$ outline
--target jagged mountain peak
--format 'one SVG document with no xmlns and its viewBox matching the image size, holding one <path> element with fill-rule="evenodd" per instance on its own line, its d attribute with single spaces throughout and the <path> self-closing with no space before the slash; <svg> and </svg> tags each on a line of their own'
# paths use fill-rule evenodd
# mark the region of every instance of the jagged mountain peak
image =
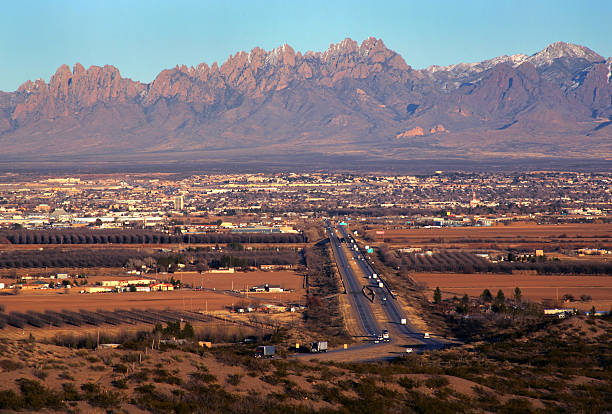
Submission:
<svg viewBox="0 0 612 414">
<path fill-rule="evenodd" d="M 464 77 L 487 70 L 499 64 L 507 64 L 514 67 L 518 66 L 524 62 L 529 57 L 524 54 L 516 54 L 512 55 L 503 55 L 479 62 L 461 63 L 444 66 L 432 65 L 423 70 L 425 73 L 434 74 L 437 72 L 449 72 Z"/>
<path fill-rule="evenodd" d="M 461 63 L 444 66 L 433 65 L 426 68 L 422 71 L 432 76 L 438 72 L 448 72 L 454 76 L 461 78 L 466 78 L 489 69 L 499 64 L 505 63 L 516 68 L 527 61 L 538 68 L 552 64 L 557 59 L 563 58 L 582 59 L 593 63 L 606 61 L 603 57 L 587 47 L 580 45 L 560 41 L 551 44 L 542 50 L 531 55 L 522 54 L 504 55 L 499 56 L 479 62 Z"/>
<path fill-rule="evenodd" d="M 485 150 L 501 154 L 506 150 L 505 141 L 510 136 L 515 148 L 525 140 L 535 152 L 550 153 L 557 151 L 556 137 L 593 135 L 603 140 L 610 137 L 612 126 L 592 122 L 612 118 L 612 62 L 583 46 L 557 42 L 530 56 L 524 54 L 504 55 L 480 62 L 458 64 L 445 67 L 434 66 L 420 71 L 413 71 L 398 53 L 388 48 L 381 39 L 371 37 L 359 42 L 347 37 L 323 51 L 301 53 L 285 43 L 268 51 L 258 47 L 230 55 L 222 65 L 202 63 L 194 67 L 181 65 L 162 71 L 149 85 L 122 78 L 114 66 L 61 65 L 47 84 L 42 80 L 26 82 L 16 93 L 0 94 L 0 143 L 5 153 L 24 154 L 34 151 L 49 151 L 49 142 L 61 153 L 66 147 L 75 153 L 97 150 L 104 152 L 178 149 L 239 148 L 246 142 L 258 148 L 267 148 L 274 143 L 293 152 L 305 145 L 315 147 L 345 143 L 350 148 L 379 143 L 383 149 L 396 142 L 397 136 L 413 141 L 420 150 L 435 154 L 442 148 L 455 148 L 479 137 L 498 136 L 497 143 L 483 137 Z M 532 134 L 539 134 L 543 144 L 532 143 Z M 84 145 L 81 151 L 71 143 L 76 139 Z"/>
<path fill-rule="evenodd" d="M 536 66 L 540 66 L 552 63 L 555 59 L 564 58 L 581 58 L 591 62 L 601 62 L 606 60 L 603 57 L 587 47 L 580 45 L 559 41 L 551 44 L 542 50 L 534 54 L 527 59 Z"/>
</svg>

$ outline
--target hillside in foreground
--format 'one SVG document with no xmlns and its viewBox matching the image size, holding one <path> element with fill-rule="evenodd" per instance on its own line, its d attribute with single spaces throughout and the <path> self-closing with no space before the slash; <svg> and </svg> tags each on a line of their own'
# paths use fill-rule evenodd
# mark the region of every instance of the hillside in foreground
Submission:
<svg viewBox="0 0 612 414">
<path fill-rule="evenodd" d="M 564 321 L 553 320 L 488 341 L 427 354 L 402 357 L 392 362 L 362 363 L 333 363 L 282 357 L 270 360 L 252 358 L 253 346 L 236 344 L 207 349 L 191 345 L 169 345 L 147 351 L 149 334 L 143 333 L 136 339 L 125 342 L 121 349 L 93 350 L 85 348 L 75 349 L 39 342 L 34 339 L 0 340 L 0 362 L 2 382 L 0 393 L 0 409 L 39 411 L 44 408 L 72 412 L 225 412 L 255 413 L 272 412 L 370 413 L 377 412 L 428 413 L 481 412 L 517 413 L 606 412 L 612 410 L 609 399 L 611 340 L 612 326 L 609 319 L 575 317 Z"/>
</svg>

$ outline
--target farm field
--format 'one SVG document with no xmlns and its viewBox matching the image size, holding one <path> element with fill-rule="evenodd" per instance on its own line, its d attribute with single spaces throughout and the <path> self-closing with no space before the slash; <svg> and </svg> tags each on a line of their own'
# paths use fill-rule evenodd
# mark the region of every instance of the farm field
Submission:
<svg viewBox="0 0 612 414">
<path fill-rule="evenodd" d="M 286 290 L 290 290 L 304 294 L 304 288 L 303 287 L 304 277 L 293 271 L 265 271 L 221 273 L 178 272 L 170 274 L 157 274 L 151 273 L 138 276 L 125 274 L 123 269 L 115 269 L 112 271 L 107 271 L 104 275 L 87 276 L 88 285 L 91 286 L 107 280 L 129 280 L 152 279 L 163 281 L 167 281 L 173 278 L 180 281 L 184 284 L 193 287 L 202 287 L 210 289 L 225 290 L 229 290 L 233 288 L 236 290 L 246 290 L 246 288 L 266 284 L 275 285 L 279 285 Z M 0 282 L 7 284 L 14 283 L 14 279 L 0 276 Z M 19 275 L 24 275 L 28 272 L 20 272 Z"/>
<path fill-rule="evenodd" d="M 94 326 L 87 324 L 83 324 L 77 327 L 66 324 L 62 326 L 54 326 L 36 327 L 26 323 L 22 328 L 7 325 L 0 331 L 2 339 L 26 339 L 30 334 L 34 335 L 37 339 L 50 339 L 63 336 L 68 337 L 84 337 L 88 336 L 95 338 L 99 332 L 103 340 L 113 339 L 132 335 L 133 336 L 143 331 L 150 331 L 153 327 L 152 323 L 126 323 L 112 325 L 107 323 Z M 191 320 L 190 322 L 197 333 L 206 333 L 215 332 L 221 337 L 229 335 L 238 334 L 242 335 L 246 332 L 252 331 L 252 328 L 242 325 L 230 322 L 223 322 L 211 317 L 209 321 L 203 321 Z"/>
<path fill-rule="evenodd" d="M 49 310 L 60 311 L 64 309 L 78 310 L 83 309 L 93 311 L 100 309 L 104 310 L 127 309 L 163 309 L 167 308 L 198 311 L 208 309 L 209 311 L 220 310 L 243 299 L 215 292 L 207 291 L 178 290 L 167 292 L 136 292 L 81 294 L 74 292 L 63 294 L 56 291 L 36 292 L 27 292 L 17 295 L 0 296 L 0 304 L 4 305 L 6 312 L 44 311 Z M 276 302 L 277 295 L 282 295 L 282 301 L 294 299 L 289 294 L 271 294 L 257 294 L 249 295 L 249 300 L 258 300 L 262 302 Z"/>
<path fill-rule="evenodd" d="M 366 231 L 367 237 L 375 243 L 387 243 L 393 246 L 402 246 L 406 245 L 417 246 L 434 243 L 439 244 L 456 243 L 460 244 L 485 243 L 531 243 L 540 244 L 561 243 L 565 244 L 570 242 L 583 244 L 593 242 L 603 242 L 604 246 L 612 245 L 612 223 L 578 223 L 576 224 L 546 225 L 526 224 L 517 224 L 486 227 L 455 227 L 433 228 L 397 229 L 386 229 L 382 227 L 371 228 Z M 376 231 L 384 231 L 384 235 L 377 235 Z"/>
<path fill-rule="evenodd" d="M 562 306 L 575 308 L 587 311 L 594 306 L 598 310 L 609 310 L 612 306 L 612 276 L 575 276 L 521 275 L 471 274 L 437 273 L 413 273 L 410 277 L 419 283 L 425 283 L 427 287 L 427 295 L 431 299 L 435 288 L 440 287 L 443 298 L 455 296 L 459 297 L 466 293 L 470 296 L 475 297 L 479 296 L 484 289 L 488 289 L 495 295 L 498 290 L 502 289 L 506 297 L 513 297 L 515 287 L 519 287 L 524 298 L 539 302 L 543 300 L 556 300 L 558 294 Z M 593 300 L 583 302 L 579 300 L 563 304 L 561 299 L 564 294 L 572 294 L 577 300 L 582 295 L 589 295 Z"/>
<path fill-rule="evenodd" d="M 205 290 L 197 291 L 187 289 L 164 292 L 136 292 L 80 294 L 77 287 L 66 294 L 63 290 L 29 291 L 14 295 L 0 296 L 0 304 L 4 305 L 6 312 L 19 311 L 17 312 L 72 309 L 76 310 L 83 309 L 87 310 L 142 309 L 163 309 L 167 308 L 197 311 L 209 309 L 209 311 L 222 310 L 234 303 L 253 301 L 261 303 L 272 303 L 303 302 L 305 291 L 302 286 L 302 277 L 292 272 L 247 272 L 230 274 L 207 274 L 202 276 L 197 273 L 183 273 L 183 282 L 199 285 L 203 277 Z M 244 287 L 267 283 L 280 285 L 294 291 L 279 293 L 249 293 L 248 298 L 232 296 L 221 292 L 214 292 L 207 289 L 230 290 L 234 280 L 234 289 L 238 290 Z M 180 279 L 180 274 L 174 274 L 175 278 Z M 109 277 L 99 277 L 100 281 Z"/>
<path fill-rule="evenodd" d="M 27 251 L 54 248 L 82 248 L 98 250 L 108 249 L 110 247 L 115 248 L 139 250 L 143 250 L 147 252 L 153 253 L 162 249 L 166 249 L 174 251 L 190 247 L 195 248 L 204 248 L 220 246 L 227 246 L 229 243 L 191 243 L 143 244 L 127 244 L 123 243 L 101 244 L 12 244 L 0 243 L 0 251 L 6 251 L 25 250 Z M 243 243 L 256 250 L 258 249 L 283 248 L 302 248 L 310 243 L 304 242 L 302 243 Z"/>
<path fill-rule="evenodd" d="M 233 288 L 236 290 L 245 290 L 250 287 L 263 285 L 267 283 L 271 285 L 279 285 L 286 290 L 292 290 L 298 293 L 304 293 L 303 283 L 304 277 L 293 271 L 255 271 L 251 272 L 219 273 L 177 272 L 171 276 L 183 283 L 195 287 L 203 286 L 205 288 L 211 288 L 219 290 L 228 290 Z M 163 275 L 168 279 L 171 275 Z"/>
</svg>

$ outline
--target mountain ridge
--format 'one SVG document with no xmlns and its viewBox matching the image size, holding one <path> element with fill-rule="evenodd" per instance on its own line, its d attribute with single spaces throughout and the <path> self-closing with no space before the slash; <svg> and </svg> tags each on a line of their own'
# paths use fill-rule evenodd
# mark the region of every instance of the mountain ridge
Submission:
<svg viewBox="0 0 612 414">
<path fill-rule="evenodd" d="M 300 53 L 286 44 L 269 51 L 258 48 L 233 54 L 222 65 L 202 63 L 194 67 L 179 66 L 161 71 L 150 84 L 123 78 L 117 68 L 110 65 L 84 67 L 77 62 L 72 68 L 63 64 L 49 80 L 26 81 L 14 92 L 0 92 L 0 144 L 5 150 L 5 158 L 39 152 L 60 157 L 72 154 L 133 153 L 145 157 L 148 152 L 187 150 L 206 152 L 226 151 L 229 158 L 245 154 L 269 153 L 288 154 L 297 151 L 331 154 L 351 153 L 390 159 L 409 159 L 415 156 L 457 156 L 471 158 L 530 156 L 539 157 L 562 156 L 573 157 L 612 156 L 612 128 L 606 125 L 612 115 L 612 61 L 583 46 L 557 42 L 532 55 L 503 56 L 479 62 L 413 70 L 399 54 L 387 48 L 382 40 L 371 37 L 360 43 L 347 38 L 324 51 Z M 515 149 L 522 146 L 528 150 L 518 155 Z M 578 140 L 589 141 L 588 151 Z"/>
</svg>

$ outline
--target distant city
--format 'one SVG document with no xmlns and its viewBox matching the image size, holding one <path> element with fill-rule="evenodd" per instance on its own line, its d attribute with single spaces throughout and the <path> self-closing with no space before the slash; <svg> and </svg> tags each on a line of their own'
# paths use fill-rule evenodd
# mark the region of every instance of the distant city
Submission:
<svg viewBox="0 0 612 414">
<path fill-rule="evenodd" d="M 380 213 L 402 215 L 411 226 L 485 226 L 515 220 L 531 220 L 541 223 L 552 223 L 605 220 L 612 214 L 612 174 L 606 173 L 540 172 L 507 174 L 441 173 L 423 176 L 403 176 L 314 173 L 198 175 L 176 178 L 172 174 L 154 175 L 92 175 L 57 177 L 5 174 L 0 177 L 0 227 L 34 229 L 75 227 L 112 228 L 141 228 L 165 230 L 179 226 L 183 233 L 210 231 L 296 233 L 294 226 L 308 219 L 334 214 L 360 214 L 375 216 Z M 206 217 L 216 217 L 207 223 Z"/>
</svg>

